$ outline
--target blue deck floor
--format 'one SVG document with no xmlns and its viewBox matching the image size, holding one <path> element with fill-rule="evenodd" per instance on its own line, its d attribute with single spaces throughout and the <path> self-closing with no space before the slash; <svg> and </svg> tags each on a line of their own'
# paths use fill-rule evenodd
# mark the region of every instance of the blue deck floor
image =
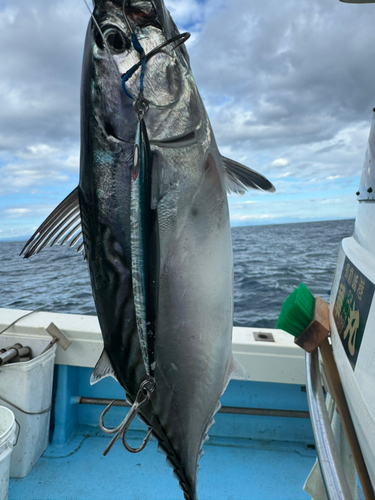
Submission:
<svg viewBox="0 0 375 500">
<path fill-rule="evenodd" d="M 98 427 L 99 416 L 105 407 L 77 403 L 77 396 L 96 398 L 124 398 L 123 389 L 113 380 L 108 378 L 93 386 L 88 383 L 92 369 L 60 366 L 56 369 L 52 421 L 52 442 L 26 478 L 10 480 L 9 500 L 183 500 L 183 495 L 171 469 L 167 466 L 164 455 L 157 453 L 157 443 L 151 440 L 144 451 L 135 455 L 128 453 L 119 440 L 105 458 L 102 454 L 110 438 L 102 433 Z M 216 422 L 210 431 L 210 440 L 205 444 L 198 477 L 198 500 L 290 500 L 311 498 L 301 490 L 316 457 L 310 420 L 305 418 L 288 418 L 248 415 L 216 414 Z M 224 406 L 294 410 L 307 411 L 307 402 L 303 387 L 296 385 L 232 381 L 221 401 Z M 144 437 L 145 425 L 135 419 L 128 434 L 130 446 L 138 447 Z M 106 426 L 115 427 L 123 420 L 126 409 L 117 407 L 111 409 L 106 418 Z"/>
<path fill-rule="evenodd" d="M 66 500 L 70 499 L 113 500 L 182 500 L 183 496 L 171 469 L 166 465 L 164 455 L 157 453 L 155 441 L 150 441 L 145 450 L 136 455 L 125 452 L 119 441 L 107 456 L 103 458 L 102 453 L 109 439 L 91 428 L 80 426 L 70 443 L 63 447 L 50 446 L 26 478 L 10 480 L 9 500 Z M 204 447 L 205 454 L 200 461 L 201 468 L 199 473 L 198 494 L 200 500 L 250 500 L 303 499 L 311 498 L 301 490 L 315 459 L 315 452 L 302 443 L 268 442 L 239 439 L 213 438 Z M 140 432 L 134 432 L 129 444 L 139 446 L 141 437 Z"/>
</svg>

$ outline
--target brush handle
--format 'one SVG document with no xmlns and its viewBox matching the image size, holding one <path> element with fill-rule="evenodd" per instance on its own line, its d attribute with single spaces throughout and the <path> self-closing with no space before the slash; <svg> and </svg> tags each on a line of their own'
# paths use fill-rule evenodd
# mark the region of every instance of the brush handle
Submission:
<svg viewBox="0 0 375 500">
<path fill-rule="evenodd" d="M 367 469 L 358 440 L 347 403 L 336 364 L 333 355 L 331 346 L 326 338 L 320 345 L 320 350 L 324 363 L 332 392 L 332 395 L 336 403 L 341 419 L 353 456 L 358 475 L 363 491 L 366 500 L 375 500 L 374 491 L 368 474 Z"/>
</svg>

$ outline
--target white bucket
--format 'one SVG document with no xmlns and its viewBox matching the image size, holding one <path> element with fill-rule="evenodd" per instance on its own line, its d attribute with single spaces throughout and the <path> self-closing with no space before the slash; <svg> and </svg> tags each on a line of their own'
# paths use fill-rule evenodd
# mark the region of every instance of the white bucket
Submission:
<svg viewBox="0 0 375 500">
<path fill-rule="evenodd" d="M 11 458 L 10 477 L 21 478 L 26 476 L 47 447 L 48 442 L 53 379 L 54 361 L 56 349 L 56 344 L 44 353 L 42 352 L 48 344 L 48 340 L 16 337 L 4 334 L 0 338 L 0 348 L 19 342 L 30 347 L 34 358 L 27 362 L 6 364 L 0 368 L 0 404 L 12 410 L 19 426 L 19 434 Z"/>
<path fill-rule="evenodd" d="M 15 417 L 12 411 L 0 405 L 0 500 L 7 500 L 8 498 L 10 463 L 10 459 L 15 439 L 15 432 L 16 426 Z"/>
</svg>

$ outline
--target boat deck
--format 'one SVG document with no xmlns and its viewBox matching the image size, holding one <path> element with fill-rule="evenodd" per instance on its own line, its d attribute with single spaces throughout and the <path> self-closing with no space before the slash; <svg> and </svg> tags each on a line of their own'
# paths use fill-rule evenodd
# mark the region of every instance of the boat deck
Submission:
<svg viewBox="0 0 375 500">
<path fill-rule="evenodd" d="M 22 479 L 10 478 L 9 500 L 83 500 L 87 499 L 120 500 L 183 500 L 183 494 L 170 468 L 166 465 L 164 455 L 157 453 L 157 443 L 150 440 L 145 450 L 135 455 L 128 453 L 118 441 L 105 458 L 102 454 L 110 438 L 102 433 L 98 425 L 100 415 L 105 406 L 94 403 L 103 398 L 124 400 L 124 391 L 118 383 L 108 377 L 92 387 L 89 382 L 92 370 L 103 348 L 99 325 L 95 317 L 38 312 L 19 321 L 1 339 L 7 346 L 17 341 L 29 346 L 33 342 L 45 346 L 51 339 L 44 329 L 53 321 L 73 343 L 68 350 L 57 349 L 55 362 L 51 420 L 50 445 L 26 477 Z M 265 330 L 242 328 L 234 328 L 233 349 L 237 357 L 251 376 L 251 381 L 232 380 L 221 400 L 223 407 L 235 409 L 235 413 L 218 413 L 215 417 L 216 422 L 209 432 L 210 440 L 205 444 L 198 477 L 198 499 L 270 500 L 310 498 L 302 489 L 316 456 L 305 390 L 304 354 L 294 343 L 290 336 L 279 330 Z M 136 419 L 132 424 L 128 435 L 129 445 L 138 446 L 145 435 L 146 427 Z M 127 408 L 115 406 L 106 414 L 105 425 L 111 428 L 118 426 L 126 414 Z M 1 310 L 0 329 L 14 322 L 24 311 Z"/>
<path fill-rule="evenodd" d="M 98 426 L 99 416 L 104 409 L 104 405 L 78 404 L 79 397 L 123 399 L 123 390 L 113 379 L 108 378 L 93 386 L 89 386 L 90 368 L 75 367 L 60 365 L 55 370 L 54 410 L 51 417 L 52 429 L 52 441 L 44 454 L 24 479 L 10 479 L 9 500 L 85 500 L 131 500 L 182 500 L 183 496 L 171 469 L 165 462 L 165 456 L 157 452 L 157 441 L 150 441 L 145 449 L 140 454 L 130 454 L 122 446 L 121 441 L 117 442 L 105 458 L 102 454 L 110 438 L 102 433 Z M 210 439 L 205 445 L 199 474 L 198 495 L 200 500 L 209 499 L 261 500 L 310 498 L 302 489 L 316 456 L 310 420 L 306 418 L 308 408 L 303 386 L 295 384 L 276 384 L 233 380 L 221 400 L 223 406 L 249 409 L 262 414 L 241 414 L 219 413 L 215 416 L 216 423 L 210 430 Z M 132 424 L 129 440 L 131 446 L 138 447 L 145 434 L 146 426 L 136 419 Z M 123 419 L 128 409 L 123 407 L 112 407 L 104 422 L 107 427 L 116 427 Z M 267 412 L 276 410 L 276 416 L 267 416 Z M 290 416 L 277 416 L 280 410 Z"/>
<path fill-rule="evenodd" d="M 83 426 L 78 428 L 71 442 L 63 447 L 50 446 L 25 479 L 10 479 L 9 500 L 62 500 L 69 499 L 114 500 L 176 500 L 184 498 L 170 467 L 166 466 L 164 455 L 157 453 L 156 441 L 150 441 L 145 449 L 139 454 L 129 454 L 118 442 L 107 456 L 103 458 L 102 453 L 109 439 L 98 431 Z M 230 499 L 241 500 L 305 499 L 310 498 L 302 489 L 305 480 L 315 460 L 315 451 L 303 443 L 271 442 L 213 437 L 204 447 L 205 453 L 200 462 L 201 468 L 199 473 L 198 494 L 199 499 L 226 500 Z M 140 446 L 141 436 L 135 430 L 129 440 L 129 445 Z"/>
</svg>

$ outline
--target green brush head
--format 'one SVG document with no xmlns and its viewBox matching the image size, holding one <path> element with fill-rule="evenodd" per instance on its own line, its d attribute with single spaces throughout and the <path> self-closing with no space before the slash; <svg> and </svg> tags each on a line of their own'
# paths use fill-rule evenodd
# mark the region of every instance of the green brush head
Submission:
<svg viewBox="0 0 375 500">
<path fill-rule="evenodd" d="M 302 333 L 313 319 L 314 311 L 314 298 L 313 296 L 305 284 L 301 283 L 284 302 L 276 325 L 277 328 L 284 330 L 296 337 Z"/>
</svg>

